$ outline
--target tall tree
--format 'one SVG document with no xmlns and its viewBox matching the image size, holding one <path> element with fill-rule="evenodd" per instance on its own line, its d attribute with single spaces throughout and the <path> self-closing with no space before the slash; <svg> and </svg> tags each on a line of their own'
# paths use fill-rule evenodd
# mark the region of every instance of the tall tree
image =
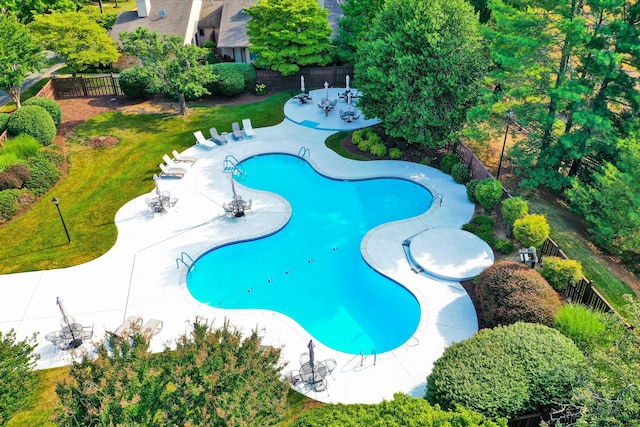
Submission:
<svg viewBox="0 0 640 427">
<path fill-rule="evenodd" d="M 144 67 L 152 71 L 153 78 L 148 87 L 151 92 L 166 92 L 176 97 L 179 101 L 179 109 L 181 114 L 187 114 L 186 97 L 192 97 L 196 98 L 209 93 L 205 86 L 215 79 L 211 67 L 204 62 L 209 50 L 192 45 L 184 45 L 182 38 L 175 35 L 161 35 L 156 31 L 152 32 L 145 28 L 139 27 L 133 32 L 121 32 L 119 36 L 126 54 L 140 59 Z"/>
<path fill-rule="evenodd" d="M 36 346 L 36 336 L 20 341 L 17 340 L 15 331 L 13 329 L 6 333 L 0 332 L 0 425 L 5 425 L 12 416 L 20 407 L 24 405 L 31 394 L 36 383 L 36 379 L 33 373 L 33 369 L 37 358 L 33 352 Z"/>
<path fill-rule="evenodd" d="M 373 20 L 375 16 L 382 8 L 384 4 L 384 0 L 345 0 L 342 4 L 343 16 L 339 21 L 339 31 L 336 39 L 337 57 L 342 61 L 353 64 L 356 58 L 356 54 L 360 41 L 369 31 Z"/>
<path fill-rule="evenodd" d="M 117 60 L 119 56 L 116 44 L 109 36 L 105 29 L 89 18 L 87 14 L 75 12 L 66 12 L 64 13 L 54 13 L 47 15 L 38 15 L 34 17 L 34 21 L 28 25 L 35 38 L 42 43 L 44 48 L 55 52 L 64 59 L 69 70 L 74 74 L 83 70 L 90 66 L 106 65 Z"/>
<path fill-rule="evenodd" d="M 26 26 L 18 22 L 15 17 L 4 14 L 0 16 L 0 65 L 0 88 L 10 95 L 18 109 L 21 105 L 20 100 L 21 88 L 26 79 L 28 73 L 38 71 L 40 68 L 44 58 L 40 45 L 35 42 L 27 30 Z"/>
<path fill-rule="evenodd" d="M 251 50 L 257 55 L 254 64 L 258 67 L 262 67 L 281 72 L 284 76 L 296 73 L 300 67 L 317 65 L 322 67 L 332 60 L 331 29 L 328 22 L 328 11 L 320 7 L 316 0 L 259 0 L 256 4 L 244 11 L 252 18 L 247 25 L 247 32 L 251 45 Z"/>
<path fill-rule="evenodd" d="M 486 69 L 486 56 L 482 48 L 478 21 L 470 4 L 464 0 L 388 0 L 376 17 L 367 36 L 359 46 L 355 70 L 358 88 L 365 94 L 359 104 L 367 117 L 377 117 L 381 119 L 389 135 L 405 138 L 408 142 L 424 144 L 430 146 L 440 146 L 451 140 L 464 123 L 467 109 L 475 103 L 479 81 Z"/>
<path fill-rule="evenodd" d="M 71 12 L 76 11 L 88 1 L 84 0 L 0 0 L 0 9 L 16 16 L 23 23 L 28 23 L 32 21 L 35 15 L 48 14 L 54 12 Z"/>
</svg>

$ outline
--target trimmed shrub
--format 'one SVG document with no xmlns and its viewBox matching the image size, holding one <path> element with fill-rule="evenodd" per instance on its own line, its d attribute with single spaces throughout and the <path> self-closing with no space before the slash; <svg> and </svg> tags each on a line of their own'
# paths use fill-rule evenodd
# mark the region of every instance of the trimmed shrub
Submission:
<svg viewBox="0 0 640 427">
<path fill-rule="evenodd" d="M 153 85 L 154 78 L 154 73 L 147 67 L 139 66 L 135 66 L 124 70 L 119 74 L 118 81 L 121 89 L 126 96 L 132 99 L 143 99 L 148 97 L 156 92 Z"/>
<path fill-rule="evenodd" d="M 216 46 L 215 42 L 214 42 L 210 40 L 206 40 L 202 45 L 202 47 L 208 49 L 208 52 L 205 58 L 205 62 L 209 64 L 215 64 L 220 62 L 219 58 L 218 57 L 215 52 Z"/>
<path fill-rule="evenodd" d="M 471 179 L 470 181 L 465 184 L 466 190 L 467 195 L 469 200 L 473 203 L 478 203 L 478 201 L 475 196 L 475 191 L 480 181 L 476 179 Z"/>
<path fill-rule="evenodd" d="M 391 159 L 400 159 L 402 156 L 402 151 L 398 148 L 394 148 L 396 147 L 389 149 L 389 155 Z"/>
<path fill-rule="evenodd" d="M 57 126 L 61 123 L 62 119 L 62 111 L 60 107 L 54 100 L 46 98 L 40 97 L 32 97 L 25 101 L 21 106 L 35 105 L 39 106 L 45 109 L 49 114 L 53 120 L 55 125 Z"/>
<path fill-rule="evenodd" d="M 543 265 L 539 272 L 556 291 L 561 291 L 569 285 L 574 285 L 582 279 L 583 275 L 582 267 L 580 262 L 575 260 L 565 259 L 558 257 L 544 257 Z"/>
<path fill-rule="evenodd" d="M 497 179 L 491 178 L 486 178 L 477 184 L 474 194 L 476 199 L 485 210 L 492 211 L 500 201 L 502 197 L 502 188 L 501 184 Z"/>
<path fill-rule="evenodd" d="M 506 199 L 502 202 L 501 210 L 503 221 L 509 225 L 513 225 L 516 220 L 525 217 L 528 213 L 529 208 L 527 201 L 519 197 L 514 197 Z"/>
<path fill-rule="evenodd" d="M 22 183 L 26 182 L 30 177 L 31 174 L 27 167 L 22 164 L 14 164 L 7 168 L 4 172 L 9 173 L 14 175 L 19 179 L 20 179 Z"/>
<path fill-rule="evenodd" d="M 30 178 L 25 183 L 24 187 L 30 189 L 37 197 L 43 194 L 57 182 L 61 175 L 61 171 L 49 160 L 44 155 L 40 155 L 27 160 L 26 165 L 31 173 Z"/>
<path fill-rule="evenodd" d="M 482 215 L 474 217 L 470 223 L 463 225 L 462 229 L 466 231 L 470 232 L 474 234 L 483 240 L 492 247 L 495 240 L 494 226 L 495 222 L 492 218 Z"/>
<path fill-rule="evenodd" d="M 359 150 L 363 152 L 369 152 L 371 148 L 373 145 L 373 141 L 370 139 L 363 139 L 357 145 Z"/>
<path fill-rule="evenodd" d="M 544 215 L 536 214 L 532 214 L 519 219 L 514 222 L 513 231 L 515 239 L 522 243 L 526 247 L 540 247 L 550 234 L 550 227 Z"/>
<path fill-rule="evenodd" d="M 456 183 L 464 184 L 468 182 L 470 178 L 470 171 L 467 165 L 460 163 L 452 166 L 451 175 Z"/>
<path fill-rule="evenodd" d="M 357 130 L 352 133 L 351 140 L 354 145 L 357 145 L 364 140 L 364 139 L 369 139 L 364 136 L 368 134 L 366 134 L 365 129 L 360 129 L 358 130 Z"/>
<path fill-rule="evenodd" d="M 442 157 L 440 161 L 440 170 L 450 175 L 452 170 L 453 165 L 458 164 L 461 162 L 460 156 L 454 153 L 449 153 Z"/>
<path fill-rule="evenodd" d="M 0 173 L 0 191 L 11 189 L 20 189 L 23 185 L 23 181 L 21 180 L 14 174 L 4 171 Z"/>
<path fill-rule="evenodd" d="M 593 348 L 601 344 L 605 339 L 608 334 L 606 323 L 601 320 L 602 314 L 595 311 L 581 304 L 570 303 L 564 305 L 557 311 L 555 321 L 555 327 L 564 335 L 572 339 L 580 349 L 585 350 Z"/>
<path fill-rule="evenodd" d="M 5 222 L 9 220 L 20 210 L 21 206 L 19 202 L 22 191 L 15 189 L 10 189 L 8 190 L 0 191 L 0 223 Z"/>
<path fill-rule="evenodd" d="M 479 226 L 488 226 L 493 227 L 495 224 L 495 220 L 492 218 L 488 216 L 482 215 L 477 215 L 479 216 L 475 216 L 472 220 L 472 224 L 473 223 Z"/>
<path fill-rule="evenodd" d="M 3 133 L 7 128 L 8 122 L 11 115 L 7 113 L 0 113 L 0 133 Z"/>
<path fill-rule="evenodd" d="M 52 143 L 56 135 L 56 127 L 54 121 L 45 109 L 36 105 L 29 105 L 22 107 L 14 112 L 8 122 L 8 130 L 11 135 L 16 136 L 23 133 L 33 136 L 37 140 L 43 145 L 46 146 Z"/>
<path fill-rule="evenodd" d="M 383 157 L 385 156 L 387 152 L 387 148 L 383 143 L 379 142 L 380 143 L 375 143 L 371 146 L 370 151 L 371 154 L 376 156 L 379 157 Z"/>
<path fill-rule="evenodd" d="M 244 63 L 231 63 L 230 65 L 236 68 L 243 77 L 244 81 L 244 89 L 249 90 L 255 86 L 256 78 L 256 73 L 255 69 L 252 64 Z"/>
<path fill-rule="evenodd" d="M 513 261 L 506 260 L 496 263 L 483 271 L 475 280 L 475 288 L 478 301 L 478 317 L 484 327 L 492 327 L 511 324 L 519 321 L 543 324 L 549 326 L 553 325 L 557 309 L 561 306 L 561 302 L 556 292 L 536 270 L 528 268 Z"/>
<path fill-rule="evenodd" d="M 511 418 L 527 413 L 546 409 L 559 402 L 568 402 L 572 395 L 572 388 L 578 384 L 578 377 L 584 362 L 584 356 L 572 341 L 556 330 L 542 325 L 518 322 L 512 325 L 481 330 L 469 339 L 451 344 L 435 362 L 433 369 L 427 380 L 426 399 L 433 404 L 438 404 L 448 410 L 460 405 L 479 412 L 488 417 L 506 416 Z"/>
<path fill-rule="evenodd" d="M 268 90 L 266 84 L 260 83 L 256 83 L 254 91 L 257 96 L 263 96 L 267 94 L 268 92 Z"/>
<path fill-rule="evenodd" d="M 12 153 L 19 159 L 23 159 L 35 156 L 42 149 L 42 146 L 33 136 L 25 134 L 21 134 L 7 140 L 0 153 Z"/>
<path fill-rule="evenodd" d="M 233 96 L 241 93 L 246 89 L 245 77 L 242 70 L 236 65 L 241 65 L 234 63 L 219 63 L 211 65 L 213 73 L 217 78 L 212 82 L 207 85 L 207 89 L 213 94 L 220 94 L 226 96 Z M 254 75 L 254 83 L 255 81 L 255 73 Z"/>
<path fill-rule="evenodd" d="M 495 242 L 495 248 L 498 253 L 505 255 L 511 253 L 514 249 L 514 244 L 511 240 L 500 239 Z"/>
</svg>

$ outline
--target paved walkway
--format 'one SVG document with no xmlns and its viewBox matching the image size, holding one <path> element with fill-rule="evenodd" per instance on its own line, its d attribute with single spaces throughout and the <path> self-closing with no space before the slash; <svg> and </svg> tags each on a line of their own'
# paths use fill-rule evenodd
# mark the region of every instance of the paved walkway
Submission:
<svg viewBox="0 0 640 427">
<path fill-rule="evenodd" d="M 190 329 L 190 323 L 197 315 L 219 325 L 226 319 L 246 333 L 257 327 L 265 345 L 282 346 L 283 375 L 300 369 L 300 354 L 305 352 L 311 336 L 292 320 L 278 313 L 262 310 L 223 310 L 210 307 L 195 300 L 187 291 L 185 283 L 186 268 L 175 260 L 185 252 L 195 259 L 215 245 L 260 236 L 282 226 L 290 215 L 288 203 L 277 195 L 236 186 L 245 199 L 253 199 L 253 214 L 234 222 L 224 218 L 222 204 L 233 199 L 228 175 L 222 173 L 224 157 L 231 153 L 239 160 L 261 153 L 278 152 L 297 155 L 302 145 L 309 149 L 308 161 L 323 174 L 341 179 L 383 176 L 410 179 L 428 188 L 433 194 L 442 193 L 444 201 L 418 217 L 386 224 L 371 230 L 361 242 L 362 253 L 369 264 L 414 293 L 422 309 L 419 326 L 412 337 L 403 345 L 392 351 L 376 355 L 353 355 L 334 351 L 316 340 L 315 360 L 333 358 L 338 362 L 325 392 L 316 392 L 298 383 L 297 389 L 315 399 L 326 402 L 373 403 L 392 398 L 398 390 L 418 397 L 424 394 L 426 378 L 434 362 L 450 343 L 468 338 L 478 330 L 477 319 L 471 300 L 458 281 L 413 272 L 405 254 L 402 241 L 430 229 L 447 228 L 458 229 L 472 217 L 474 207 L 467 199 L 465 188 L 438 170 L 415 163 L 395 161 L 358 162 L 342 158 L 324 146 L 325 139 L 336 131 L 304 127 L 294 122 L 297 116 L 288 112 L 285 121 L 273 127 L 256 128 L 254 137 L 210 149 L 195 144 L 183 154 L 200 158 L 182 179 L 161 179 L 160 186 L 180 201 L 164 215 L 153 215 L 148 209 L 144 199 L 153 195 L 153 189 L 125 204 L 117 213 L 118 239 L 113 248 L 97 259 L 75 267 L 0 276 L 0 330 L 16 329 L 19 338 L 38 332 L 39 369 L 68 364 L 71 357 L 91 348 L 87 343 L 71 354 L 62 354 L 44 339 L 46 333 L 60 329 L 60 313 L 56 304 L 56 296 L 63 300 L 67 310 L 80 323 L 95 326 L 94 340 L 115 329 L 130 315 L 163 320 L 164 328 L 151 341 L 152 350 L 159 350 Z M 478 254 L 466 252 L 464 244 L 445 252 L 440 244 L 420 250 L 415 259 L 429 252 L 439 253 L 453 265 L 465 263 Z M 314 104 L 297 110 L 311 115 L 316 113 Z M 457 234 L 440 236 L 441 242 L 457 240 Z"/>
</svg>

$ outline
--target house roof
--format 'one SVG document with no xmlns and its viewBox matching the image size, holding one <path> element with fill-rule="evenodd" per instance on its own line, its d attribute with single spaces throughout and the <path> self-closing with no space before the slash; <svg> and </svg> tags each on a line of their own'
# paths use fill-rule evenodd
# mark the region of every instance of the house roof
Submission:
<svg viewBox="0 0 640 427">
<path fill-rule="evenodd" d="M 221 24 L 221 18 L 224 2 L 223 0 L 203 0 L 202 7 L 200 13 L 200 18 L 198 26 L 200 28 L 219 28 Z"/>
<path fill-rule="evenodd" d="M 245 14 L 243 10 L 252 6 L 256 3 L 256 0 L 234 0 L 230 1 L 225 1 L 222 11 L 221 25 L 217 45 L 219 48 L 228 47 L 249 47 L 250 45 L 246 29 L 247 23 L 250 19 L 249 15 Z"/>
<path fill-rule="evenodd" d="M 190 22 L 190 17 L 193 4 L 201 2 L 196 0 L 150 0 L 151 6 L 149 16 L 144 18 L 138 17 L 137 11 L 130 11 L 121 13 L 117 18 L 115 23 L 111 31 L 111 36 L 115 41 L 119 43 L 119 32 L 124 31 L 130 32 L 134 31 L 139 27 L 143 26 L 152 31 L 156 30 L 160 34 L 174 34 L 184 38 L 186 43 L 190 43 L 193 34 L 187 34 Z M 163 19 L 157 14 L 161 11 L 165 11 Z"/>
</svg>

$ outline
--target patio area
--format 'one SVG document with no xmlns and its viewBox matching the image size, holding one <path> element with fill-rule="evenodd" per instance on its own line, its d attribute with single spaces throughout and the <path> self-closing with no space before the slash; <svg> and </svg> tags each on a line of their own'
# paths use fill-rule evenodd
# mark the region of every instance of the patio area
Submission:
<svg viewBox="0 0 640 427">
<path fill-rule="evenodd" d="M 0 301 L 0 327 L 4 332 L 14 328 L 20 338 L 38 332 L 39 369 L 69 364 L 74 356 L 90 349 L 92 340 L 97 340 L 114 331 L 131 316 L 145 320 L 158 319 L 164 326 L 151 337 L 151 350 L 159 350 L 190 329 L 190 323 L 198 316 L 220 326 L 226 319 L 247 334 L 257 326 L 263 345 L 282 347 L 283 377 L 290 380 L 302 370 L 301 354 L 313 338 L 315 361 L 335 360 L 335 368 L 323 375 L 326 387 L 313 387 L 306 381 L 292 381 L 292 387 L 314 399 L 336 403 L 377 403 L 399 391 L 421 397 L 433 363 L 451 343 L 468 338 L 478 330 L 476 314 L 469 297 L 454 275 L 415 273 L 403 249 L 403 241 L 434 229 L 458 229 L 473 216 L 474 206 L 467 199 L 465 187 L 438 170 L 415 163 L 392 161 L 360 162 L 345 159 L 325 147 L 324 140 L 336 131 L 357 129 L 377 123 L 377 119 L 361 119 L 351 123 L 340 121 L 337 109 L 327 115 L 316 105 L 325 94 L 324 89 L 310 92 L 314 102 L 304 104 L 292 99 L 285 104 L 285 120 L 276 126 L 254 129 L 256 135 L 210 149 L 195 144 L 181 154 L 198 158 L 197 162 L 184 166 L 187 172 L 182 179 L 160 178 L 158 186 L 180 201 L 159 214 L 151 212 L 145 200 L 155 195 L 155 188 L 124 205 L 117 214 L 118 239 L 113 248 L 98 259 L 75 267 L 0 276 L 0 289 L 6 297 Z M 285 226 L 291 213 L 289 204 L 279 196 L 236 185 L 236 189 L 246 201 L 252 200 L 251 214 L 230 220 L 223 206 L 235 197 L 224 167 L 225 158 L 230 154 L 240 161 L 251 156 L 273 152 L 301 155 L 321 173 L 337 179 L 355 179 L 382 176 L 412 180 L 443 196 L 443 201 L 418 217 L 386 224 L 369 231 L 361 243 L 362 255 L 372 267 L 409 289 L 419 302 L 422 312 L 418 328 L 406 343 L 390 352 L 353 355 L 335 351 L 316 340 L 295 322 L 280 313 L 263 310 L 222 310 L 197 302 L 186 289 L 187 264 L 215 246 L 262 236 Z M 452 232 L 450 250 L 429 243 L 429 238 L 418 239 L 412 256 L 425 265 L 438 252 L 438 264 L 462 265 L 482 255 L 482 245 L 466 245 L 468 236 L 463 236 L 462 244 L 454 244 L 459 238 Z M 59 351 L 44 335 L 59 326 L 60 313 L 56 297 L 64 300 L 67 313 L 83 326 L 92 326 L 92 337 L 74 349 Z M 330 88 L 330 99 L 345 89 Z"/>
</svg>

